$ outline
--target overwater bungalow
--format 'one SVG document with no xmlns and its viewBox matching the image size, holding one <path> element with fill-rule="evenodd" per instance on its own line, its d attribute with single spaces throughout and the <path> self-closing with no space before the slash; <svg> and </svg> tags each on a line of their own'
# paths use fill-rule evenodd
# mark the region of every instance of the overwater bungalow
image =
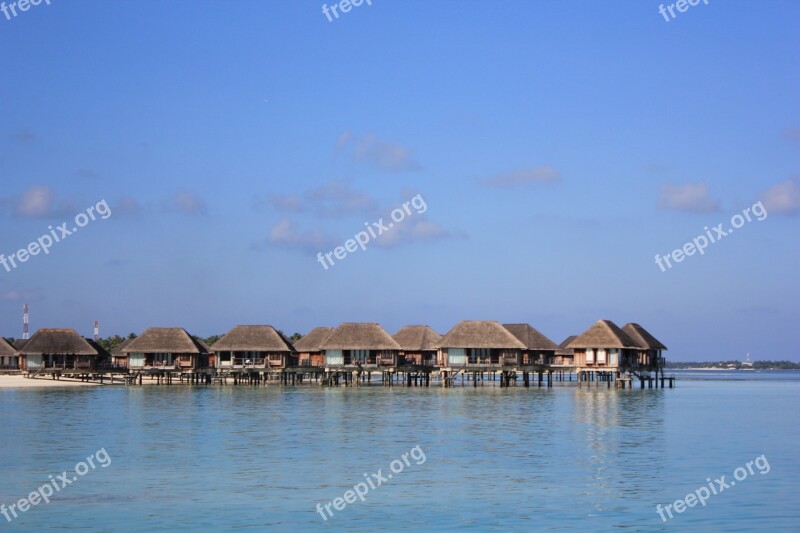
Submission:
<svg viewBox="0 0 800 533">
<path fill-rule="evenodd" d="M 537 330 L 528 324 L 503 324 L 503 327 L 518 339 L 525 347 L 522 353 L 521 365 L 552 365 L 558 345 Z"/>
<path fill-rule="evenodd" d="M 521 341 L 499 323 L 495 321 L 461 321 L 452 328 L 439 342 L 440 354 L 440 367 L 459 368 L 472 366 L 477 367 L 507 367 L 518 366 L 522 364 L 522 354 L 526 347 Z"/>
<path fill-rule="evenodd" d="M 121 344 L 111 351 L 111 356 L 112 366 L 119 368 L 128 368 L 128 355 L 122 351 L 133 339 L 125 339 Z"/>
<path fill-rule="evenodd" d="M 577 338 L 577 335 L 568 336 L 568 337 L 560 343 L 554 357 L 552 364 L 554 366 L 562 366 L 571 367 L 574 363 L 574 349 L 567 347 L 571 342 Z"/>
<path fill-rule="evenodd" d="M 618 371 L 623 368 L 628 368 L 639 346 L 621 329 L 613 322 L 609 320 L 599 320 L 583 333 L 567 344 L 567 348 L 574 349 L 574 365 L 578 370 L 603 371 Z"/>
<path fill-rule="evenodd" d="M 92 372 L 108 364 L 110 356 L 104 349 L 92 340 L 80 336 L 74 329 L 64 328 L 42 328 L 37 331 L 24 345 L 18 352 L 20 369 L 30 372 L 40 371 L 57 370 Z"/>
<path fill-rule="evenodd" d="M 214 343 L 213 347 L 216 357 L 216 368 L 223 368 L 283 369 L 297 365 L 297 356 L 290 340 L 272 326 L 266 325 L 241 325 L 235 327 Z"/>
<path fill-rule="evenodd" d="M 628 323 L 621 329 L 627 334 L 629 338 L 635 342 L 638 348 L 631 365 L 633 368 L 638 367 L 647 370 L 654 370 L 663 369 L 664 365 L 664 359 L 661 352 L 668 349 L 644 328 L 636 323 Z"/>
<path fill-rule="evenodd" d="M 397 366 L 400 346 L 378 323 L 343 323 L 335 329 L 322 345 L 325 355 L 325 366 L 329 368 L 346 367 L 378 368 L 383 367 L 389 368 Z"/>
<path fill-rule="evenodd" d="M 17 350 L 4 338 L 0 337 L 0 370 L 19 370 L 19 357 L 17 354 Z"/>
<path fill-rule="evenodd" d="M 437 361 L 438 344 L 443 337 L 428 326 L 424 325 L 410 325 L 402 328 L 392 337 L 400 346 L 400 355 L 402 364 L 422 366 L 435 366 Z"/>
<path fill-rule="evenodd" d="M 121 350 L 123 354 L 128 354 L 128 368 L 132 370 L 146 370 L 155 369 L 180 371 L 204 369 L 209 367 L 210 350 L 202 341 L 196 340 L 183 328 L 164 328 L 155 327 L 146 329 L 138 338 L 134 339 Z"/>
<path fill-rule="evenodd" d="M 298 354 L 300 366 L 324 367 L 325 362 L 324 355 L 323 344 L 333 332 L 335 328 L 329 327 L 317 327 L 312 330 L 306 335 L 294 343 L 294 347 Z"/>
</svg>

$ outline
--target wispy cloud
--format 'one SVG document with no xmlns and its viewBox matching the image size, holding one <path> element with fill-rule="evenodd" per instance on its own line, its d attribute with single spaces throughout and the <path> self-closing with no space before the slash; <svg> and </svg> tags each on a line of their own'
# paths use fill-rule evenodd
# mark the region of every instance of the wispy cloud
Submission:
<svg viewBox="0 0 800 533">
<path fill-rule="evenodd" d="M 0 301 L 11 302 L 29 302 L 38 300 L 42 294 L 38 291 L 25 291 L 12 290 L 8 291 L 0 292 Z"/>
<path fill-rule="evenodd" d="M 418 203 L 422 196 L 413 203 L 413 210 L 401 222 L 393 223 L 390 214 L 400 203 L 390 208 L 378 208 L 376 201 L 367 195 L 338 184 L 329 184 L 304 195 L 307 200 L 300 208 L 296 202 L 285 199 L 298 197 L 282 197 L 279 203 L 287 203 L 294 212 L 309 212 L 312 208 L 331 217 L 337 217 L 344 214 L 361 215 L 375 223 L 382 219 L 384 224 L 390 224 L 391 229 L 371 241 L 371 246 L 387 248 L 423 241 L 459 238 L 466 238 L 466 234 L 460 231 L 449 230 L 439 224 L 427 219 L 427 203 Z M 332 249 L 352 237 L 352 234 L 341 234 L 332 235 L 322 230 L 300 231 L 291 218 L 283 218 L 270 229 L 266 244 L 287 249 L 293 249 L 313 253 Z M 407 200 L 413 200 L 414 194 L 404 190 L 403 197 Z M 364 231 L 359 225 L 353 225 L 352 232 Z M 346 231 L 346 224 L 338 226 Z M 255 244 L 254 248 L 258 249 L 262 247 Z"/>
<path fill-rule="evenodd" d="M 143 210 L 143 208 L 139 202 L 134 198 L 130 196 L 122 196 L 119 200 L 116 206 L 112 210 L 115 216 L 137 216 L 141 214 Z"/>
<path fill-rule="evenodd" d="M 663 174 L 668 172 L 672 170 L 672 166 L 667 164 L 655 163 L 650 163 L 643 166 L 642 168 L 645 172 L 653 174 Z"/>
<path fill-rule="evenodd" d="M 87 168 L 80 168 L 76 170 L 75 175 L 76 177 L 84 179 L 91 179 L 91 180 L 99 178 L 99 174 L 95 171 L 91 169 Z"/>
<path fill-rule="evenodd" d="M 379 236 L 374 242 L 377 247 L 390 248 L 417 242 L 450 239 L 462 239 L 467 237 L 464 232 L 448 230 L 439 224 L 425 219 L 422 215 L 414 214 L 413 217 L 421 217 L 416 220 L 410 218 L 398 224 L 395 224 L 389 232 Z"/>
<path fill-rule="evenodd" d="M 354 161 L 367 164 L 377 169 L 392 172 L 412 172 L 421 169 L 421 165 L 416 161 L 411 150 L 403 145 L 383 139 L 371 133 L 361 136 L 357 136 L 346 130 L 336 142 L 336 150 L 340 153 L 350 150 Z"/>
<path fill-rule="evenodd" d="M 9 138 L 12 142 L 19 143 L 24 143 L 33 142 L 36 138 L 35 134 L 29 130 L 25 128 L 21 128 L 9 136 Z"/>
<path fill-rule="evenodd" d="M 793 142 L 800 143 L 800 128 L 794 127 L 787 127 L 783 133 L 783 139 Z"/>
<path fill-rule="evenodd" d="M 114 269 L 119 269 L 125 267 L 130 262 L 127 260 L 117 258 L 113 258 L 105 261 L 104 265 L 109 268 Z"/>
<path fill-rule="evenodd" d="M 293 222 L 289 218 L 284 218 L 271 228 L 268 235 L 267 242 L 270 245 L 282 248 L 289 249 L 302 250 L 311 253 L 316 253 L 322 250 L 329 249 L 336 245 L 336 240 L 325 234 L 322 230 L 307 231 L 303 232 L 297 230 Z"/>
<path fill-rule="evenodd" d="M 73 202 L 61 200 L 57 200 L 56 194 L 54 190 L 47 186 L 32 186 L 23 192 L 21 197 L 14 204 L 14 213 L 18 216 L 32 218 L 54 218 L 61 217 L 75 210 Z"/>
<path fill-rule="evenodd" d="M 795 214 L 800 213 L 800 176 L 796 176 L 788 180 L 772 186 L 762 193 L 761 198 L 764 206 L 769 213 Z"/>
<path fill-rule="evenodd" d="M 688 184 L 668 184 L 662 185 L 658 200 L 658 204 L 661 209 L 695 213 L 706 213 L 720 211 L 720 206 L 719 201 L 711 199 L 708 184 L 704 183 L 692 183 Z"/>
<path fill-rule="evenodd" d="M 181 190 L 168 200 L 167 205 L 167 211 L 190 215 L 203 215 L 207 213 L 207 207 L 204 201 L 194 192 L 187 190 Z"/>
<path fill-rule="evenodd" d="M 539 166 L 524 169 L 520 169 L 496 175 L 483 181 L 484 185 L 497 188 L 507 188 L 520 186 L 535 183 L 549 183 L 561 181 L 562 176 L 556 169 L 551 166 Z"/>
<path fill-rule="evenodd" d="M 272 195 L 267 200 L 267 204 L 277 210 L 290 213 L 310 213 L 320 217 L 335 218 L 351 215 L 364 215 L 374 212 L 377 206 L 377 202 L 367 194 L 356 190 L 344 183 L 333 181 L 307 191 L 300 196 L 294 195 Z"/>
</svg>

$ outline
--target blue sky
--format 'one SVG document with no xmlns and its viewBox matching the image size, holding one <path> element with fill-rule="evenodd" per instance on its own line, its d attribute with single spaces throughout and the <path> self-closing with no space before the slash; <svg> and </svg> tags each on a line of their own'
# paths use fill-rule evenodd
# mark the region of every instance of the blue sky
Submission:
<svg viewBox="0 0 800 533">
<path fill-rule="evenodd" d="M 800 359 L 796 322 L 800 309 L 797 277 L 800 200 L 800 3 L 789 1 L 700 3 L 666 23 L 655 2 L 505 2 L 372 0 L 329 22 L 317 1 L 115 2 L 51 0 L 7 20 L 0 13 L 0 45 L 5 51 L 0 77 L 0 253 L 8 256 L 104 199 L 113 212 L 8 272 L 0 266 L 0 335 L 20 337 L 22 304 L 31 304 L 31 327 L 73 327 L 90 336 L 93 320 L 101 320 L 102 335 L 136 333 L 149 326 L 181 326 L 202 337 L 226 331 L 236 324 L 269 323 L 289 333 L 349 321 L 377 321 L 392 333 L 407 324 L 426 323 L 443 333 L 463 318 L 529 323 L 557 342 L 602 318 L 643 324 L 670 348 L 671 359 Z M 769 213 L 662 273 L 653 257 L 667 254 L 760 201 Z M 325 271 L 315 256 L 334 249 L 417 194 L 427 206 Z"/>
</svg>

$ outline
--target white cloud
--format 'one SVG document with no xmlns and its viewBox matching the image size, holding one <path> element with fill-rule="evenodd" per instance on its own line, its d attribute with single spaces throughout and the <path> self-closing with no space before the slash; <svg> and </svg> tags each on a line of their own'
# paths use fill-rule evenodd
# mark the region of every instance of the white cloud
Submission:
<svg viewBox="0 0 800 533">
<path fill-rule="evenodd" d="M 314 253 L 327 250 L 332 248 L 337 245 L 334 240 L 323 232 L 318 230 L 306 232 L 299 232 L 295 227 L 293 222 L 288 219 L 283 219 L 270 229 L 267 240 L 268 244 L 288 249 L 298 249 Z"/>
<path fill-rule="evenodd" d="M 356 190 L 343 183 L 333 181 L 305 192 L 302 196 L 290 195 L 278 195 L 272 196 L 266 201 L 270 206 L 279 211 L 295 213 L 311 213 L 321 217 L 337 218 L 349 215 L 365 215 L 376 211 L 377 202 L 370 196 L 365 193 Z"/>
<path fill-rule="evenodd" d="M 62 200 L 59 201 L 55 192 L 51 187 L 37 185 L 30 187 L 24 191 L 19 199 L 13 202 L 14 206 L 14 212 L 17 216 L 33 218 L 57 218 L 67 216 L 72 213 L 77 209 L 74 202 Z"/>
<path fill-rule="evenodd" d="M 498 188 L 505 188 L 534 183 L 544 183 L 560 181 L 562 178 L 559 172 L 551 166 L 539 166 L 530 168 L 517 170 L 496 175 L 484 181 L 485 185 Z"/>
<path fill-rule="evenodd" d="M 415 159 L 410 149 L 397 143 L 380 138 L 371 133 L 363 136 L 356 136 L 346 130 L 338 139 L 336 145 L 337 152 L 342 152 L 352 145 L 352 157 L 354 161 L 371 165 L 376 169 L 393 172 L 408 172 L 420 170 L 421 166 Z"/>
<path fill-rule="evenodd" d="M 207 208 L 205 202 L 193 192 L 188 190 L 180 190 L 168 201 L 168 210 L 184 214 L 195 215 L 205 214 L 207 212 Z"/>
<path fill-rule="evenodd" d="M 26 190 L 16 205 L 15 211 L 18 215 L 27 217 L 44 218 L 52 215 L 55 203 L 55 193 L 51 188 L 44 186 L 33 186 Z"/>
<path fill-rule="evenodd" d="M 708 183 L 692 183 L 679 185 L 669 184 L 662 185 L 658 200 L 658 204 L 660 208 L 668 210 L 697 213 L 705 213 L 719 211 L 720 207 L 719 202 L 710 198 Z"/>
<path fill-rule="evenodd" d="M 784 139 L 798 143 L 800 143 L 800 128 L 792 127 L 787 127 L 782 134 Z"/>
<path fill-rule="evenodd" d="M 141 204 L 134 198 L 130 196 L 123 196 L 118 203 L 113 209 L 114 215 L 121 216 L 137 216 L 143 211 Z"/>
<path fill-rule="evenodd" d="M 800 213 L 800 177 L 794 177 L 794 178 L 777 184 L 764 191 L 761 196 L 764 207 L 770 213 L 776 213 L 793 214 Z"/>
</svg>

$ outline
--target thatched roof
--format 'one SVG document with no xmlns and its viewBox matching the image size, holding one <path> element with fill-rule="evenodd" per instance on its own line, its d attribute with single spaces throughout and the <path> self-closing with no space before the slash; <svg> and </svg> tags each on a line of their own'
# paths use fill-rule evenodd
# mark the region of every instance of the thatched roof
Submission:
<svg viewBox="0 0 800 533">
<path fill-rule="evenodd" d="M 439 347 L 446 348 L 483 348 L 506 349 L 525 349 L 525 345 L 500 324 L 495 321 L 460 321 L 440 340 Z"/>
<path fill-rule="evenodd" d="M 667 347 L 665 346 L 640 325 L 636 323 L 628 323 L 621 329 L 641 348 L 646 349 L 667 350 Z"/>
<path fill-rule="evenodd" d="M 118 357 L 121 357 L 127 355 L 122 352 L 122 350 L 134 339 L 125 339 L 122 343 L 112 350 L 111 355 Z"/>
<path fill-rule="evenodd" d="M 203 354 L 208 353 L 208 348 L 201 342 L 196 341 L 191 337 L 187 331 L 182 328 L 158 328 L 154 327 L 147 329 L 139 336 L 122 349 L 122 353 L 126 354 L 135 353 L 167 353 L 190 354 Z"/>
<path fill-rule="evenodd" d="M 553 341 L 528 324 L 502 324 L 506 329 L 519 340 L 523 343 L 528 350 L 550 350 L 555 351 L 558 347 Z"/>
<path fill-rule="evenodd" d="M 18 352 L 23 348 L 28 341 L 30 339 L 17 339 L 13 342 L 13 346 L 17 351 Z"/>
<path fill-rule="evenodd" d="M 598 320 L 595 324 L 567 345 L 568 348 L 576 349 L 593 348 L 612 348 L 616 349 L 627 348 L 636 348 L 637 344 L 631 339 L 615 324 L 609 320 Z"/>
<path fill-rule="evenodd" d="M 306 335 L 294 343 L 295 351 L 300 352 L 308 353 L 315 352 L 319 352 L 323 350 L 322 345 L 334 331 L 334 328 L 330 327 L 317 327 L 312 330 Z"/>
<path fill-rule="evenodd" d="M 322 345 L 323 349 L 346 350 L 401 350 L 399 345 L 378 323 L 343 323 L 335 329 Z"/>
<path fill-rule="evenodd" d="M 64 328 L 42 328 L 37 331 L 25 344 L 23 348 L 17 352 L 21 355 L 56 354 L 73 355 L 101 355 L 105 353 L 99 346 L 95 346 L 86 339 L 80 336 L 74 329 Z"/>
<path fill-rule="evenodd" d="M 0 337 L 0 356 L 12 356 L 16 354 L 17 350 L 4 338 Z"/>
<path fill-rule="evenodd" d="M 555 354 L 565 356 L 563 355 L 574 356 L 574 350 L 566 347 L 577 338 L 577 335 L 570 335 L 565 340 L 560 343 L 558 348 Z"/>
<path fill-rule="evenodd" d="M 225 351 L 248 352 L 290 352 L 294 351 L 290 341 L 273 327 L 268 325 L 240 325 L 235 327 L 214 343 L 213 348 L 215 352 Z"/>
<path fill-rule="evenodd" d="M 427 351 L 436 350 L 439 343 L 443 337 L 427 325 L 410 325 L 402 328 L 393 336 L 394 340 L 399 344 L 402 350 L 407 351 Z"/>
<path fill-rule="evenodd" d="M 211 354 L 216 353 L 204 340 L 200 339 L 193 339 L 200 347 L 203 350 L 205 350 L 204 354 L 205 353 Z"/>
<path fill-rule="evenodd" d="M 87 338 L 86 341 L 97 351 L 97 355 L 106 358 L 110 357 L 110 355 L 102 345 L 90 338 Z"/>
</svg>

